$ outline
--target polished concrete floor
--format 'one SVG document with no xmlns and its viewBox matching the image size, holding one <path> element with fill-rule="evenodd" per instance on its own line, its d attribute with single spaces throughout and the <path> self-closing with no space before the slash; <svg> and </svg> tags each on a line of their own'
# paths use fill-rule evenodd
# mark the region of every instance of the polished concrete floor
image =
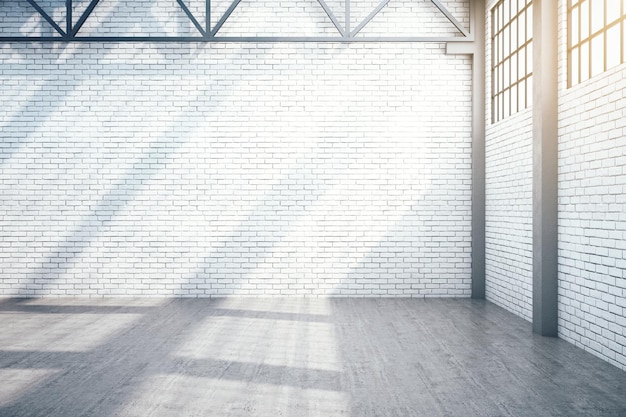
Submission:
<svg viewBox="0 0 626 417">
<path fill-rule="evenodd" d="M 353 416 L 626 416 L 626 373 L 561 340 L 534 336 L 528 323 L 491 304 L 472 300 L 342 299 L 228 299 L 206 300 L 138 299 L 0 299 L 0 416 L 63 416 L 273 416 Z"/>
</svg>

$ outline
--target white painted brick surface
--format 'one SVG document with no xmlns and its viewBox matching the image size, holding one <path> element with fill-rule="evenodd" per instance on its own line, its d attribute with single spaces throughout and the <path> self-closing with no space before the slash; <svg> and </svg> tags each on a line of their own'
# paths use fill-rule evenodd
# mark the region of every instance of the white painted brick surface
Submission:
<svg viewBox="0 0 626 417">
<path fill-rule="evenodd" d="M 467 57 L 446 56 L 443 44 L 193 44 L 163 43 L 99 44 L 2 44 L 0 54 L 0 295 L 39 295 L 218 296 L 231 295 L 468 296 L 470 291 L 471 68 Z M 153 28 L 138 22 L 125 29 Z"/>
<path fill-rule="evenodd" d="M 566 43 L 566 2 L 560 2 L 560 27 L 559 162 L 559 336 L 626 370 L 626 244 L 626 65 L 620 66 L 567 90 Z"/>
<path fill-rule="evenodd" d="M 496 123 L 491 123 L 491 67 L 487 65 L 486 83 L 487 87 L 486 172 L 486 299 L 528 320 L 532 318 L 532 107 L 512 115 Z M 487 39 L 491 38 L 491 9 L 497 1 L 491 1 L 487 3 L 486 27 Z M 491 63 L 491 43 L 486 44 L 486 62 Z"/>
</svg>

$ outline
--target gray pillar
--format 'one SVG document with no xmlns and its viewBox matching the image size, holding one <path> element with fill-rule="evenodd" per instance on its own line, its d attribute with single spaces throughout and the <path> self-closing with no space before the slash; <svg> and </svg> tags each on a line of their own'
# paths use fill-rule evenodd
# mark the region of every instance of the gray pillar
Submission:
<svg viewBox="0 0 626 417">
<path fill-rule="evenodd" d="M 533 0 L 533 7 L 533 183 L 533 331 L 543 336 L 557 336 L 558 331 L 557 310 L 558 269 L 557 264 L 557 195 L 558 185 L 557 180 L 558 108 L 558 2 L 551 0 Z"/>
<path fill-rule="evenodd" d="M 485 299 L 485 121 L 485 41 L 485 0 L 470 0 L 471 23 L 470 32 L 473 38 L 473 42 L 447 42 L 446 54 L 463 54 L 472 56 L 472 187 L 471 254 L 472 298 L 479 299 Z"/>
<path fill-rule="evenodd" d="M 486 45 L 485 34 L 485 0 L 472 0 L 471 5 L 474 18 L 472 30 L 476 47 L 473 56 L 472 130 L 472 298 L 479 299 L 485 299 L 485 208 L 486 204 L 485 193 L 485 98 L 486 91 L 485 86 L 485 49 Z"/>
</svg>

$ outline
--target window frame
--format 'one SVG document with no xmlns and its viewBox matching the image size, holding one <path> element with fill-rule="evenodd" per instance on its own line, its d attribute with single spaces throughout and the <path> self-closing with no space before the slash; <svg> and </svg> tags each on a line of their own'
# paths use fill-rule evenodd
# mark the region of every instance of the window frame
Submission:
<svg viewBox="0 0 626 417">
<path fill-rule="evenodd" d="M 626 0 L 619 0 L 620 14 L 615 20 L 609 22 L 607 5 L 609 0 L 568 0 L 567 5 L 567 76 L 568 88 L 582 83 L 617 66 L 626 62 Z M 608 33 L 618 25 L 618 52 L 619 58 L 616 63 L 609 64 Z M 602 41 L 602 48 L 603 61 L 600 70 L 595 70 L 597 64 L 594 60 L 594 48 L 598 46 L 593 41 L 601 37 Z M 594 11 L 592 6 L 598 2 L 602 2 L 602 24 L 600 28 L 594 31 Z M 583 26 L 582 17 L 585 4 L 587 9 L 587 18 Z M 578 37 L 574 43 L 574 32 Z M 585 57 L 587 62 L 583 58 L 583 51 L 586 51 Z M 572 18 L 576 12 L 576 22 Z M 573 24 L 577 22 L 576 29 Z"/>
<path fill-rule="evenodd" d="M 500 0 L 490 9 L 491 23 L 491 90 L 492 124 L 500 121 L 529 107 L 532 99 L 532 59 L 533 47 L 532 24 L 532 0 Z M 520 61 L 523 56 L 523 69 Z M 514 2 L 517 10 L 513 8 Z M 523 31 L 520 24 L 523 23 Z"/>
</svg>

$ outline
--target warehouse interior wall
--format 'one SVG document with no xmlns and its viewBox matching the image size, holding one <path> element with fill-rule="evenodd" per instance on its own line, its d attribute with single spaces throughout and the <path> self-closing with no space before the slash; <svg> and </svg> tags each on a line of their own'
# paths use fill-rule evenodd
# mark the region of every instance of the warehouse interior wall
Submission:
<svg viewBox="0 0 626 417">
<path fill-rule="evenodd" d="M 625 261 L 626 201 L 625 197 L 626 173 L 626 72 L 624 63 L 572 86 L 568 83 L 567 28 L 567 1 L 559 1 L 558 168 L 558 336 L 626 370 L 626 265 Z M 492 89 L 490 62 L 491 46 L 489 40 L 486 45 L 487 61 L 487 105 L 486 162 L 487 180 L 486 227 L 487 299 L 528 320 L 532 320 L 532 163 L 532 106 L 494 123 L 490 118 Z M 487 40 L 491 33 L 491 9 L 497 1 L 490 1 L 486 6 Z"/>
<path fill-rule="evenodd" d="M 567 9 L 564 1 L 559 8 L 559 146 L 558 171 L 559 289 L 559 337 L 564 339 L 626 370 L 626 65 L 621 64 L 574 86 L 568 87 L 567 68 Z M 626 48 L 626 38 L 621 47 Z"/>
<path fill-rule="evenodd" d="M 493 20 L 491 11 L 499 0 L 488 0 L 486 4 L 485 18 L 486 36 L 485 54 L 487 63 L 485 72 L 486 88 L 486 125 L 485 140 L 486 202 L 485 206 L 486 225 L 485 229 L 486 299 L 530 321 L 532 320 L 532 244 L 532 221 L 533 217 L 532 204 L 533 169 L 532 103 L 526 108 L 498 120 L 494 120 L 492 99 L 494 78 L 492 72 L 493 53 L 491 40 L 493 32 Z"/>
<path fill-rule="evenodd" d="M 472 99 L 471 58 L 463 55 L 447 55 L 442 43 L 68 43 L 3 43 L 0 47 L 0 136 L 0 296 L 162 296 L 205 297 L 235 295 L 469 297 L 471 293 Z M 626 370 L 626 217 L 626 69 L 624 63 L 570 87 L 567 66 L 567 0 L 559 4 L 558 211 L 558 336 Z M 526 319 L 533 320 L 533 105 L 500 120 L 492 119 L 491 10 L 497 1 L 486 1 L 486 241 L 486 299 Z M 111 2 L 97 7 L 83 28 L 85 34 L 139 36 L 160 33 L 187 35 L 195 32 L 192 22 L 170 1 Z M 298 8 L 264 1 L 236 10 L 222 28 L 226 36 L 280 35 L 313 36 L 333 33 L 333 26 L 316 2 L 301 1 Z M 449 36 L 456 31 L 429 1 L 391 3 L 364 30 L 363 35 L 423 34 Z M 2 33 L 53 33 L 40 16 L 24 1 L 0 6 Z M 446 5 L 461 22 L 468 23 L 468 1 L 446 1 Z M 358 24 L 379 2 L 361 2 L 353 10 L 352 26 Z M 63 1 L 39 2 L 56 19 L 63 20 Z M 204 20 L 202 2 L 189 1 L 189 8 Z M 342 21 L 344 2 L 328 2 Z M 223 12 L 231 2 L 215 2 L 215 10 Z M 77 16 L 87 3 L 74 1 Z M 214 25 L 221 13 L 210 16 Z"/>
<path fill-rule="evenodd" d="M 232 295 L 469 296 L 471 288 L 471 60 L 466 56 L 446 56 L 444 44 L 420 43 L 126 43 L 95 42 L 89 43 L 3 43 L 0 58 L 2 125 L 0 215 L 0 294 L 12 296 L 219 296 Z M 84 25 L 85 33 L 149 34 L 156 29 L 185 34 L 190 28 L 172 24 L 179 16 L 175 2 L 105 2 Z M 332 28 L 330 21 L 317 21 L 324 13 L 316 2 L 304 0 L 293 21 L 283 21 L 284 7 L 276 12 L 280 21 L 269 26 L 242 5 L 223 27 L 229 33 L 256 33 L 288 26 L 287 34 L 311 34 Z M 376 17 L 370 30 L 404 30 L 412 25 L 443 37 L 456 30 L 429 1 L 391 7 Z M 30 30 L 39 17 L 26 4 L 2 5 L 3 23 L 18 32 Z M 449 8 L 467 23 L 468 4 L 451 2 Z M 354 11 L 355 22 L 370 13 L 364 3 Z M 252 3 L 252 9 L 282 7 L 269 1 Z M 312 16 L 305 10 L 317 6 Z"/>
</svg>

